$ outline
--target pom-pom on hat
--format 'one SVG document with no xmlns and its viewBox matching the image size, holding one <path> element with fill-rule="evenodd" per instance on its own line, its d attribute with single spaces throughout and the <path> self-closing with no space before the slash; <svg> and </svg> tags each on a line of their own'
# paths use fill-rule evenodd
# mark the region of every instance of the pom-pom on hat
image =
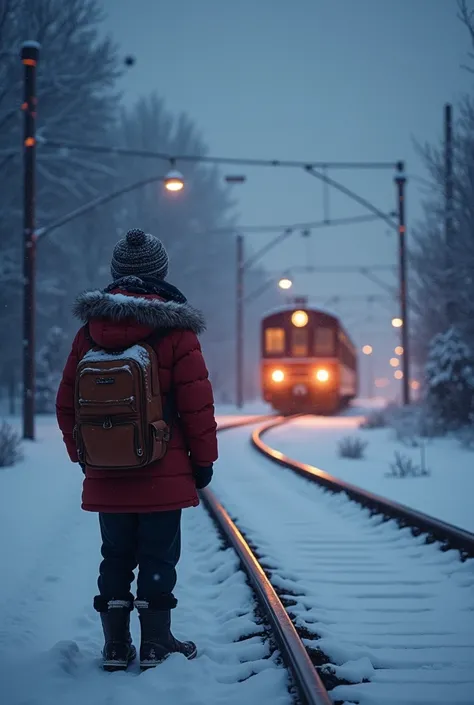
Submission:
<svg viewBox="0 0 474 705">
<path fill-rule="evenodd" d="M 127 276 L 148 277 L 164 280 L 168 273 L 168 256 L 164 245 L 158 238 L 139 229 L 132 229 L 127 232 L 126 237 L 120 240 L 114 248 L 111 266 L 111 273 L 114 280 Z"/>
</svg>

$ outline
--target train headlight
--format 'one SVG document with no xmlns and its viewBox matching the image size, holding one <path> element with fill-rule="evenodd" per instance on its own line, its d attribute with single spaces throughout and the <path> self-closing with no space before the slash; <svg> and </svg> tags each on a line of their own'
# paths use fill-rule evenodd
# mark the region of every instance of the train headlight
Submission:
<svg viewBox="0 0 474 705">
<path fill-rule="evenodd" d="M 322 368 L 317 370 L 315 375 L 317 380 L 320 382 L 327 382 L 329 379 L 329 374 L 328 370 Z"/>
<path fill-rule="evenodd" d="M 292 324 L 297 328 L 301 328 L 306 326 L 308 322 L 308 314 L 302 310 L 298 310 L 293 312 L 291 319 Z"/>
<path fill-rule="evenodd" d="M 285 375 L 283 371 L 278 369 L 273 371 L 271 377 L 274 383 L 280 383 L 284 381 L 285 377 Z"/>
</svg>

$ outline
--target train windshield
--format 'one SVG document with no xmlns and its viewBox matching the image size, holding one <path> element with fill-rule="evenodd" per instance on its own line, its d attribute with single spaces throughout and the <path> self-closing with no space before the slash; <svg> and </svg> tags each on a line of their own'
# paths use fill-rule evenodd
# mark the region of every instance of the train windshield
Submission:
<svg viewBox="0 0 474 705">
<path fill-rule="evenodd" d="M 336 345 L 335 330 L 332 328 L 318 326 L 315 331 L 314 342 L 314 354 L 318 356 L 334 356 L 336 353 Z"/>
<path fill-rule="evenodd" d="M 308 357 L 308 328 L 294 328 L 292 331 L 292 356 L 297 357 Z"/>
<path fill-rule="evenodd" d="M 277 355 L 278 354 L 283 355 L 285 352 L 285 332 L 283 328 L 267 328 L 265 331 L 265 353 Z"/>
</svg>

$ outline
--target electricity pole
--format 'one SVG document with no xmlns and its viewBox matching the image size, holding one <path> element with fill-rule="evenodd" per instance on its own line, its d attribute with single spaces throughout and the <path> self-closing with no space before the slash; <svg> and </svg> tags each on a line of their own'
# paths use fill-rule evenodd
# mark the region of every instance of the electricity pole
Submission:
<svg viewBox="0 0 474 705">
<path fill-rule="evenodd" d="M 35 433 L 35 270 L 36 249 L 35 228 L 35 171 L 36 149 L 36 124 L 37 106 L 36 83 L 37 64 L 39 55 L 39 43 L 28 41 L 21 46 L 21 60 L 24 67 L 24 100 L 22 106 L 24 117 L 23 144 L 23 208 L 24 216 L 23 239 L 23 399 L 23 437 L 34 441 Z"/>
<path fill-rule="evenodd" d="M 402 361 L 403 374 L 402 385 L 402 403 L 407 406 L 410 402 L 409 353 L 408 317 L 407 294 L 406 233 L 405 204 L 405 195 L 406 177 L 404 171 L 404 162 L 398 162 L 395 182 L 397 187 L 398 209 L 399 256 L 399 286 L 401 329 L 401 345 L 404 351 Z"/>
<path fill-rule="evenodd" d="M 236 239 L 237 255 L 236 288 L 236 295 L 237 299 L 236 304 L 236 404 L 238 408 L 242 408 L 244 395 L 243 386 L 244 347 L 243 332 L 244 298 L 244 235 L 238 234 Z"/>
<path fill-rule="evenodd" d="M 452 246 L 453 248 L 452 227 L 453 205 L 453 150 L 452 119 L 452 106 L 446 103 L 444 113 L 445 153 L 445 230 L 446 260 L 447 275 L 446 288 L 448 295 L 448 299 L 446 312 L 448 325 L 452 325 L 455 321 L 455 308 L 453 299 L 454 291 Z"/>
</svg>

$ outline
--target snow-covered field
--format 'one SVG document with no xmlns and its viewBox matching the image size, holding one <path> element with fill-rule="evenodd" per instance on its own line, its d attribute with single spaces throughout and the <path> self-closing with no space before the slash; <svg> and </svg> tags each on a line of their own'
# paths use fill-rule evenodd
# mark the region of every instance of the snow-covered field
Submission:
<svg viewBox="0 0 474 705">
<path fill-rule="evenodd" d="M 179 605 L 173 617 L 176 636 L 196 639 L 201 655 L 189 663 L 177 654 L 154 671 L 139 675 L 135 666 L 128 674 L 105 674 L 98 668 L 101 643 L 100 622 L 91 605 L 100 557 L 97 516 L 80 511 L 81 472 L 68 461 L 53 417 L 39 419 L 37 444 L 26 444 L 26 460 L 14 468 L 0 470 L 0 546 L 4 566 L 0 588 L 0 702 L 10 705 L 85 705 L 140 705 L 151 700 L 182 705 L 289 703 L 287 673 L 277 663 L 254 618 L 252 596 L 231 550 L 223 552 L 212 524 L 203 509 L 184 511 L 183 548 L 177 591 Z M 213 489 L 260 550 L 276 584 L 297 596 L 293 611 L 300 623 L 322 639 L 317 642 L 334 662 L 337 674 L 356 684 L 338 687 L 333 694 L 345 702 L 366 705 L 474 705 L 474 562 L 460 563 L 455 552 L 443 553 L 389 523 L 384 524 L 341 496 L 336 497 L 261 458 L 249 445 L 249 427 L 222 433 Z M 417 480 L 390 480 L 383 478 L 392 450 L 386 431 L 367 431 L 369 472 L 364 461 L 340 461 L 335 446 L 339 437 L 358 433 L 359 412 L 369 406 L 362 403 L 339 418 L 294 420 L 266 439 L 292 456 L 315 463 L 334 474 L 333 461 L 346 470 L 345 478 L 364 487 L 363 473 L 390 486 L 419 487 L 420 497 L 436 476 Z M 250 405 L 237 412 L 234 408 L 219 409 L 219 423 L 269 413 L 268 407 Z M 390 494 L 383 486 L 369 486 L 374 492 Z M 466 509 L 472 493 L 464 492 Z M 408 497 L 392 495 L 408 504 Z M 431 449 L 427 460 L 433 471 Z M 133 634 L 138 638 L 135 614 Z M 452 479 L 443 488 L 455 486 Z"/>
<path fill-rule="evenodd" d="M 6 705 L 110 705 L 142 705 L 146 703 L 178 703 L 182 705 L 239 705 L 243 702 L 253 705 L 269 702 L 284 705 L 290 703 L 286 670 L 277 664 L 254 619 L 252 595 L 232 550 L 224 551 L 209 518 L 202 508 L 185 511 L 183 525 L 183 556 L 178 569 L 177 595 L 179 604 L 173 615 L 176 636 L 193 638 L 198 644 L 199 657 L 190 662 L 175 654 L 157 669 L 140 675 L 135 666 L 129 673 L 105 674 L 99 668 L 101 637 L 100 621 L 92 606 L 100 557 L 99 533 L 96 515 L 80 511 L 82 472 L 68 461 L 53 419 L 43 418 L 39 424 L 39 442 L 27 445 L 25 461 L 13 468 L 0 470 L 0 552 L 2 556 L 2 579 L 0 583 L 0 702 Z M 135 635 L 138 640 L 136 615 L 132 615 Z"/>
<path fill-rule="evenodd" d="M 408 529 L 400 530 L 394 522 L 385 523 L 342 495 L 334 495 L 259 456 L 249 445 L 247 428 L 224 432 L 220 440 L 220 462 L 212 488 L 250 540 L 258 547 L 261 557 L 272 573 L 272 582 L 287 591 L 297 603 L 292 609 L 300 624 L 322 639 L 308 642 L 311 647 L 321 647 L 335 665 L 337 674 L 356 684 L 336 686 L 331 696 L 345 702 L 373 705 L 474 705 L 474 560 L 462 564 L 456 551 L 442 553 L 436 545 L 425 545 L 422 537 L 414 538 Z M 293 442 L 293 456 L 299 443 L 288 433 L 288 442 Z"/>
<path fill-rule="evenodd" d="M 447 438 L 435 439 L 426 443 L 426 462 L 431 474 L 427 477 L 387 478 L 396 450 L 420 464 L 420 449 L 409 448 L 395 440 L 391 429 L 359 430 L 361 416 L 351 414 L 334 417 L 304 417 L 296 419 L 265 435 L 264 441 L 292 458 L 311 464 L 340 478 L 378 494 L 387 497 L 468 530 L 474 532 L 474 452 L 461 448 L 456 440 Z M 338 442 L 345 436 L 356 436 L 368 442 L 364 458 L 359 460 L 339 458 L 338 453 Z"/>
</svg>

